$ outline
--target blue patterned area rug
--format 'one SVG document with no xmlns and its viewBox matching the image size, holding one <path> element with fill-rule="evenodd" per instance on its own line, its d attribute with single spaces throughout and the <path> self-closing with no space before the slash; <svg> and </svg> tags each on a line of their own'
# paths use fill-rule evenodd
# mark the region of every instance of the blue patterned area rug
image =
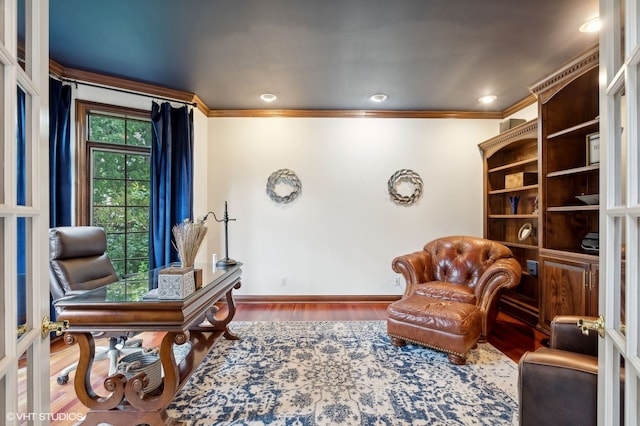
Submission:
<svg viewBox="0 0 640 426">
<path fill-rule="evenodd" d="M 234 322 L 229 328 L 242 339 L 237 341 L 220 340 L 167 410 L 169 415 L 192 425 L 478 425 L 517 425 L 517 365 L 488 343 L 481 344 L 469 353 L 467 366 L 456 366 L 449 363 L 445 354 L 419 346 L 394 347 L 390 343 L 384 321 L 354 321 L 350 322 Z"/>
</svg>

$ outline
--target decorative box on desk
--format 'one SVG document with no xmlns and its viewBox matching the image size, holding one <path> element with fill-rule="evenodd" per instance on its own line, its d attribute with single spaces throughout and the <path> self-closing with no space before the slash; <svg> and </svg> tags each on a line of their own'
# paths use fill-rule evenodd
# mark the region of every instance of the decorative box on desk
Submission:
<svg viewBox="0 0 640 426">
<path fill-rule="evenodd" d="M 195 284 L 193 267 L 188 267 L 172 266 L 160 270 L 158 274 L 158 299 L 182 299 L 193 293 L 195 290 Z"/>
</svg>

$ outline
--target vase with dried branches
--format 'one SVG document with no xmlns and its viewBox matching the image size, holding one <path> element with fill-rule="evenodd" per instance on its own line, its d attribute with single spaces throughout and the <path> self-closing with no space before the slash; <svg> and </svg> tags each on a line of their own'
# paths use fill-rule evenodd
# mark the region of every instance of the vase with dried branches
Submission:
<svg viewBox="0 0 640 426">
<path fill-rule="evenodd" d="M 172 243 L 174 247 L 177 251 L 183 268 L 186 267 L 192 267 L 199 249 L 207 234 L 208 228 L 204 225 L 204 221 L 193 222 L 187 218 L 181 223 L 174 225 L 172 229 L 174 240 Z"/>
</svg>

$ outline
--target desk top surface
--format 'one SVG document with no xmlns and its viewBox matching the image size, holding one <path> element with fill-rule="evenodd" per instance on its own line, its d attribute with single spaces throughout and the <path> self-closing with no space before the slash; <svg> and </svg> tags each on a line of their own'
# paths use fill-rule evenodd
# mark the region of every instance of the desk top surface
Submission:
<svg viewBox="0 0 640 426">
<path fill-rule="evenodd" d="M 202 287 L 183 299 L 160 299 L 149 296 L 149 291 L 156 287 L 158 271 L 162 268 L 115 282 L 94 290 L 67 297 L 56 302 L 56 307 L 59 312 L 58 319 L 70 321 L 71 330 L 143 330 L 183 328 L 189 325 L 216 302 L 233 288 L 240 288 L 241 264 L 241 263 L 224 268 L 215 267 L 211 264 L 196 264 L 194 268 L 201 268 L 203 273 Z"/>
<path fill-rule="evenodd" d="M 173 299 L 159 299 L 156 292 L 159 271 L 166 268 L 162 267 L 145 273 L 137 274 L 99 288 L 66 297 L 56 302 L 56 306 L 66 306 L 82 304 L 100 304 L 109 303 L 120 304 L 129 302 L 140 303 L 177 302 Z M 196 264 L 193 268 L 202 269 L 202 288 L 182 299 L 176 299 L 182 302 L 203 292 L 206 287 L 217 285 L 239 270 L 242 264 L 238 264 L 224 268 L 216 267 L 212 264 Z"/>
</svg>

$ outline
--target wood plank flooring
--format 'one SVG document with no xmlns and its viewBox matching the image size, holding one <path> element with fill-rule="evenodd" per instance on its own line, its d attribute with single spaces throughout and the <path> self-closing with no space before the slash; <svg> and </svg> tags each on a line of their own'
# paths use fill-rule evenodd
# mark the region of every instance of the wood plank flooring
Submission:
<svg viewBox="0 0 640 426">
<path fill-rule="evenodd" d="M 386 320 L 387 303 L 238 303 L 234 321 L 345 321 Z M 73 387 L 74 373 L 70 375 L 69 383 L 61 386 L 56 381 L 59 371 L 78 359 L 78 346 L 69 347 L 60 341 L 52 342 L 52 352 L 50 370 L 51 412 L 61 417 L 66 413 L 81 414 L 86 412 L 86 408 L 76 399 Z M 501 312 L 488 341 L 516 362 L 526 351 L 538 349 L 546 335 Z M 100 377 L 107 372 L 108 362 L 99 360 L 94 366 L 95 374 L 91 377 L 98 394 L 102 388 Z M 145 347 L 154 347 L 159 345 L 163 333 L 144 333 L 140 336 Z M 67 426 L 76 423 L 63 419 L 50 422 L 55 426 Z M 96 341 L 96 345 L 104 345 L 105 341 Z"/>
</svg>

